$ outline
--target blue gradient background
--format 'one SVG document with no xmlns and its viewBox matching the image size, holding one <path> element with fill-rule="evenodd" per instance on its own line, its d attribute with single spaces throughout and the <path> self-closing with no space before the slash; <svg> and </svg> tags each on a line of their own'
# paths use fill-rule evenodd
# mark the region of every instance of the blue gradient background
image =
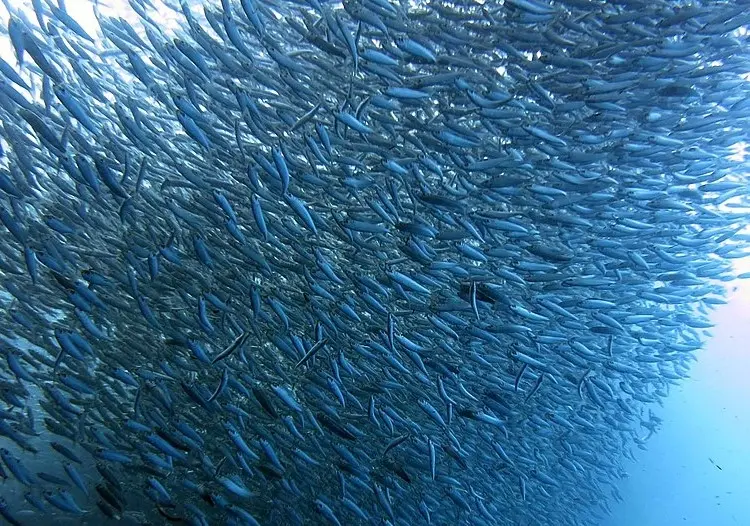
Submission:
<svg viewBox="0 0 750 526">
<path fill-rule="evenodd" d="M 729 304 L 716 308 L 712 316 L 715 326 L 706 347 L 697 353 L 698 361 L 693 364 L 690 379 L 672 389 L 662 408 L 655 406 L 653 412 L 664 420 L 660 430 L 646 444 L 646 450 L 635 449 L 636 464 L 626 459 L 624 466 L 630 476 L 619 485 L 623 502 L 611 502 L 612 516 L 601 526 L 750 526 L 750 281 L 730 285 Z M 709 459 L 713 460 L 722 470 L 714 466 Z"/>
</svg>

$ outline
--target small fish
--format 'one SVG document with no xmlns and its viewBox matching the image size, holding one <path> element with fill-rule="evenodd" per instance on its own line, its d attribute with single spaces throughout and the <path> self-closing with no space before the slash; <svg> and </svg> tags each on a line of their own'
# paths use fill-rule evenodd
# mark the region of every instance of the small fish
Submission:
<svg viewBox="0 0 750 526">
<path fill-rule="evenodd" d="M 214 357 L 211 361 L 212 365 L 220 361 L 225 359 L 238 350 L 244 345 L 250 336 L 250 332 L 247 331 L 242 333 L 234 339 L 230 345 Z"/>
<path fill-rule="evenodd" d="M 664 424 L 656 409 L 687 379 L 715 329 L 714 309 L 731 302 L 749 247 L 750 192 L 743 158 L 750 104 L 747 86 L 747 2 L 614 2 L 523 0 L 476 2 L 357 0 L 318 2 L 128 0 L 128 16 L 94 1 L 95 32 L 74 11 L 83 2 L 31 0 L 29 10 L 4 0 L 10 54 L 0 60 L 0 298 L 4 307 L 0 389 L 0 478 L 23 485 L 24 500 L 0 498 L 0 514 L 9 524 L 49 523 L 50 511 L 103 525 L 109 519 L 145 522 L 133 500 L 150 499 L 160 522 L 195 524 L 597 524 L 612 513 L 623 456 L 632 460 Z"/>
</svg>

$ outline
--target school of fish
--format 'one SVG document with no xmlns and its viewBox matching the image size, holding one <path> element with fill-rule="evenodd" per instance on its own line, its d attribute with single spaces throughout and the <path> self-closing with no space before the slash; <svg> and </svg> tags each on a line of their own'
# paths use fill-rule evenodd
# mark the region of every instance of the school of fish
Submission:
<svg viewBox="0 0 750 526">
<path fill-rule="evenodd" d="M 749 2 L 640 0 L 343 0 L 343 5 L 315 0 L 111 0 L 130 14 L 116 18 L 97 5 L 98 32 L 86 31 L 62 0 L 4 1 L 2 38 L 13 52 L 0 63 L 0 273 L 3 309 L 0 348 L 0 435 L 1 515 L 8 524 L 127 524 L 254 525 L 598 525 L 609 515 L 626 462 L 660 427 L 654 409 L 684 377 L 709 334 L 711 309 L 723 303 L 735 260 L 747 255 L 748 182 L 732 156 L 750 124 Z"/>
</svg>

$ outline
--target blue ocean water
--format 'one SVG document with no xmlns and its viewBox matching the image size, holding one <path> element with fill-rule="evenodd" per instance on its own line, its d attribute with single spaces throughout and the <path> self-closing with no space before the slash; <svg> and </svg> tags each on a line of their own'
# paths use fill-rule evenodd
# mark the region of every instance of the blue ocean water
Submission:
<svg viewBox="0 0 750 526">
<path fill-rule="evenodd" d="M 663 421 L 659 432 L 650 439 L 645 450 L 636 452 L 637 461 L 627 464 L 629 478 L 618 486 L 623 500 L 612 507 L 613 514 L 603 523 L 608 526 L 683 524 L 693 526 L 709 525 L 726 526 L 747 524 L 750 519 L 750 507 L 746 489 L 750 487 L 750 381 L 750 354 L 746 350 L 746 342 L 750 341 L 750 287 L 740 284 L 730 297 L 728 304 L 718 309 L 712 317 L 716 324 L 712 337 L 700 353 L 688 379 L 674 388 L 658 412 Z"/>
<path fill-rule="evenodd" d="M 742 2 L 562 1 L 151 1 L 4 1 L 0 28 L 0 299 L 1 519 L 11 524 L 517 525 L 749 525 L 750 359 L 744 345 L 750 337 L 750 289 L 745 285 L 749 206 L 744 147 L 750 117 L 749 6 Z M 65 470 L 81 472 L 84 489 Z"/>
</svg>

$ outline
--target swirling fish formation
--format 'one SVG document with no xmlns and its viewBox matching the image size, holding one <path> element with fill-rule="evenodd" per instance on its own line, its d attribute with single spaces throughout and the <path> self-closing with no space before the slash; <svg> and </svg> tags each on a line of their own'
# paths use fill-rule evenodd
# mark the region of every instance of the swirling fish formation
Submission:
<svg viewBox="0 0 750 526">
<path fill-rule="evenodd" d="M 0 513 L 9 524 L 105 523 L 110 517 L 143 524 L 400 525 L 598 525 L 609 512 L 627 459 L 657 431 L 661 420 L 651 410 L 684 377 L 705 340 L 710 309 L 723 302 L 735 259 L 746 255 L 747 181 L 731 155 L 748 130 L 748 1 L 558 0 L 344 0 L 343 5 L 310 0 L 128 1 L 128 20 L 96 13 L 101 32 L 88 33 L 60 1 L 34 0 L 29 11 L 7 0 L 7 39 L 15 56 L 0 62 L 0 267 L 2 274 L 1 475 L 21 489 L 0 499 Z"/>
</svg>

